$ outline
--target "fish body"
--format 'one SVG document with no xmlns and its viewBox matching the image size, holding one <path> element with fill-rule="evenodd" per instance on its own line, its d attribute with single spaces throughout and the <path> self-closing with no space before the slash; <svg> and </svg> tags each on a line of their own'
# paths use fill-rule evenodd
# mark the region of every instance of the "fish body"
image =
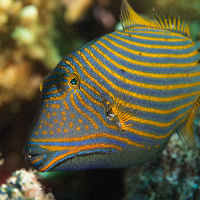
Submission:
<svg viewBox="0 0 200 200">
<path fill-rule="evenodd" d="M 195 114 L 199 107 L 200 84 L 200 52 L 200 42 L 194 43 L 190 37 L 188 24 L 175 17 L 167 18 L 157 17 L 153 19 L 143 18 L 134 12 L 126 0 L 122 1 L 121 21 L 123 30 L 113 32 L 97 39 L 63 58 L 53 71 L 45 78 L 41 85 L 41 96 L 40 105 L 24 148 L 24 152 L 27 162 L 40 171 L 75 170 L 94 168 L 111 168 L 126 167 L 140 164 L 150 161 L 165 148 L 174 132 L 178 132 L 182 140 L 190 146 L 195 148 L 195 139 L 193 133 L 193 125 Z"/>
</svg>

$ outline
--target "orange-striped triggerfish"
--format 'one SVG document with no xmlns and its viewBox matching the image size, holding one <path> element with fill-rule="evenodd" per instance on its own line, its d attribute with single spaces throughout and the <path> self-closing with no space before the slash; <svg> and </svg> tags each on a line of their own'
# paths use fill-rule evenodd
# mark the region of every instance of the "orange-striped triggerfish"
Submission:
<svg viewBox="0 0 200 200">
<path fill-rule="evenodd" d="M 182 140 L 191 147 L 195 148 L 196 145 L 193 128 L 194 119 L 200 103 L 200 42 L 193 42 L 190 36 L 189 27 L 186 21 L 174 16 L 157 16 L 150 18 L 143 17 L 135 13 L 126 0 L 123 0 L 120 19 L 124 30 L 115 31 L 98 38 L 73 52 L 62 59 L 43 81 L 41 85 L 41 102 L 23 151 L 27 162 L 39 171 L 76 170 L 94 168 L 114 168 L 131 166 L 141 164 L 151 160 L 166 147 L 173 133 L 177 132 Z"/>
</svg>

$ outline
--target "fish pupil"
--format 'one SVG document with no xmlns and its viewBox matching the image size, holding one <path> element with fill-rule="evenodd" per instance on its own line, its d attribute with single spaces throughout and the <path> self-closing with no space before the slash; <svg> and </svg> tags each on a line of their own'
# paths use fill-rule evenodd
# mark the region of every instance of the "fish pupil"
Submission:
<svg viewBox="0 0 200 200">
<path fill-rule="evenodd" d="M 74 86 L 77 85 L 77 81 L 76 78 L 73 78 L 70 82 L 70 84 Z"/>
</svg>

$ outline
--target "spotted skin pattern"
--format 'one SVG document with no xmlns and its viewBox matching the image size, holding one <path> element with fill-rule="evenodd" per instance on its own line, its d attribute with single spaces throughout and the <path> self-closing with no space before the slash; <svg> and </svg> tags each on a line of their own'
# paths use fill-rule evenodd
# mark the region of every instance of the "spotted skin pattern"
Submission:
<svg viewBox="0 0 200 200">
<path fill-rule="evenodd" d="M 39 171 L 76 170 L 94 168 L 103 168 L 124 167 L 141 164 L 153 159 L 156 155 L 164 149 L 175 131 L 179 133 L 182 139 L 190 146 L 195 146 L 192 124 L 199 105 L 200 83 L 200 52 L 200 42 L 195 43 L 190 39 L 188 24 L 178 18 L 164 18 L 158 17 L 153 20 L 148 20 L 141 17 L 134 12 L 126 0 L 122 1 L 121 21 L 123 30 L 113 32 L 97 39 L 63 58 L 53 71 L 44 79 L 41 85 L 41 94 L 40 105 L 24 148 L 24 153 L 26 157 L 26 161 Z"/>
</svg>

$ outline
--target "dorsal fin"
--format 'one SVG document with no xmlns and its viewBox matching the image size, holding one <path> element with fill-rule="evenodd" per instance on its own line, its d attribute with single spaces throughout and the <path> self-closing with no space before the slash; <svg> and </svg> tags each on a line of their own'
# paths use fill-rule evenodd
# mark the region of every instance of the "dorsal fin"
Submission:
<svg viewBox="0 0 200 200">
<path fill-rule="evenodd" d="M 182 19 L 178 16 L 171 15 L 165 16 L 161 16 L 154 13 L 154 15 L 153 19 L 156 24 L 158 28 L 168 30 L 179 33 L 188 37 L 190 37 L 189 26 L 188 21 L 184 19 Z"/>
<path fill-rule="evenodd" d="M 132 8 L 127 1 L 128 0 L 123 0 L 122 2 L 121 11 L 120 20 L 123 27 L 124 28 L 130 28 L 134 26 L 141 26 L 156 27 L 157 29 L 157 25 L 151 20 L 148 20 L 142 17 L 135 12 Z"/>
<path fill-rule="evenodd" d="M 179 33 L 185 36 L 190 37 L 189 28 L 188 22 L 185 20 L 181 20 L 181 18 L 176 16 L 160 16 L 155 14 L 155 16 L 151 18 L 150 17 L 146 18 L 141 16 L 135 12 L 129 4 L 127 0 L 123 0 L 122 3 L 121 9 L 120 20 L 121 23 L 123 28 L 129 28 L 137 26 L 144 27 L 149 27 L 161 29 L 168 30 Z"/>
</svg>

